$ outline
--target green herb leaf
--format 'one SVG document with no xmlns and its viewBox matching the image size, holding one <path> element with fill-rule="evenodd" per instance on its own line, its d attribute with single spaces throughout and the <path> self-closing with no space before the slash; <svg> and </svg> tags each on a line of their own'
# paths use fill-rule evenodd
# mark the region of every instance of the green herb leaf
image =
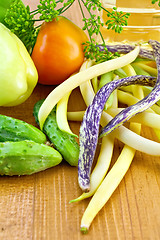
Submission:
<svg viewBox="0 0 160 240">
<path fill-rule="evenodd" d="M 54 9 L 57 7 L 57 3 L 53 0 L 54 1 L 50 0 L 40 0 L 40 4 L 37 6 L 38 10 L 38 12 L 40 15 L 39 19 L 41 20 L 45 20 L 47 22 L 51 21 L 51 20 L 59 15 L 59 11 Z"/>
<path fill-rule="evenodd" d="M 154 4 L 157 2 L 158 2 L 159 7 L 160 5 L 160 1 L 158 0 L 152 0 L 151 3 Z"/>
<path fill-rule="evenodd" d="M 30 50 L 34 44 L 36 39 L 36 30 L 34 27 L 34 22 L 33 17 L 30 13 L 30 9 L 29 6 L 25 7 L 21 0 L 14 0 L 13 3 L 11 3 L 10 7 L 7 9 L 4 21 L 5 21 L 6 24 L 5 25 L 14 33 L 19 37 L 26 47 L 29 52 Z"/>
<path fill-rule="evenodd" d="M 57 0 L 59 1 L 51 0 L 40 0 L 39 4 L 35 10 L 31 12 L 29 6 L 25 6 L 21 0 L 12 0 L 12 3 L 7 11 L 5 18 L 5 22 L 7 27 L 19 37 L 25 45 L 30 53 L 35 43 L 38 32 L 38 30 L 41 25 L 41 21 L 45 21 L 48 22 L 62 14 L 69 9 L 76 0 Z M 96 11 L 100 12 L 102 9 L 106 11 L 108 18 L 106 24 L 108 28 L 113 30 L 118 33 L 119 33 L 123 30 L 123 26 L 126 26 L 129 15 L 128 13 L 119 12 L 114 7 L 112 13 L 102 7 L 100 0 L 78 0 L 79 5 L 82 15 L 82 19 L 84 23 L 83 30 L 87 31 L 89 36 L 90 42 L 84 43 L 85 57 L 93 59 L 97 62 L 101 62 L 117 56 L 114 52 L 114 54 L 109 53 L 106 48 L 105 51 L 101 51 L 98 46 L 95 40 L 95 35 L 100 35 L 101 40 L 103 45 L 105 46 L 105 42 L 102 35 L 100 30 L 104 24 L 101 20 L 99 15 Z M 84 13 L 82 5 L 85 7 L 89 15 L 87 19 Z M 40 21 L 40 26 L 35 26 L 35 21 Z M 35 16 L 38 14 L 39 17 L 36 20 Z"/>
<path fill-rule="evenodd" d="M 110 18 L 106 21 L 105 25 L 106 24 L 109 30 L 110 29 L 115 30 L 116 33 L 121 33 L 123 29 L 123 26 L 127 26 L 128 22 L 127 21 L 130 15 L 129 13 L 123 13 L 122 11 L 118 12 L 117 10 L 118 9 L 114 7 L 112 11 L 110 12 L 107 10 L 105 8 L 105 11 L 107 11 L 107 17 Z"/>
<path fill-rule="evenodd" d="M 119 56 L 119 54 L 117 53 L 113 53 L 109 52 L 107 48 L 106 47 L 105 43 L 101 44 L 101 46 L 99 46 L 99 44 L 95 42 L 95 39 L 92 39 L 92 42 L 88 41 L 82 45 L 84 45 L 84 46 L 85 57 L 88 59 L 94 60 L 96 63 L 100 63 L 114 58 Z M 102 50 L 103 48 L 103 52 Z"/>
</svg>

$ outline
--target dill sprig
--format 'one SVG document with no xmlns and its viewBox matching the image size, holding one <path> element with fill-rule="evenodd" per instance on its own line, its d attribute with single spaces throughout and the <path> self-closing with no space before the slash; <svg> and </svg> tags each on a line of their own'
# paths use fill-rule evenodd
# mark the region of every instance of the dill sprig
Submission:
<svg viewBox="0 0 160 240">
<path fill-rule="evenodd" d="M 35 34 L 36 30 L 35 30 L 33 17 L 30 13 L 30 9 L 29 6 L 25 7 L 22 1 L 18 0 L 14 0 L 11 4 L 9 9 L 8 7 L 4 20 L 6 24 L 5 25 L 21 39 L 25 45 L 28 50 L 30 50 L 31 46 L 32 46 L 36 39 L 36 35 Z"/>
<path fill-rule="evenodd" d="M 31 52 L 35 43 L 37 36 L 40 25 L 41 26 L 41 22 L 45 21 L 48 22 L 62 14 L 69 9 L 76 0 L 40 0 L 39 5 L 38 3 L 37 8 L 31 12 L 29 6 L 25 6 L 21 0 L 12 0 L 10 7 L 7 11 L 4 19 L 7 27 L 19 37 L 25 45 L 29 52 Z M 116 8 L 115 8 L 110 12 L 102 7 L 100 0 L 78 0 L 79 5 L 82 15 L 82 19 L 84 23 L 83 31 L 84 30 L 88 31 L 89 39 L 84 45 L 85 56 L 86 58 L 95 59 L 96 62 L 104 61 L 112 58 L 116 56 L 116 54 L 110 53 L 108 51 L 105 47 L 105 42 L 101 33 L 100 28 L 104 25 L 101 21 L 100 16 L 96 13 L 99 12 L 103 9 L 107 12 L 108 19 L 106 23 L 105 23 L 108 27 L 108 29 L 111 29 L 118 33 L 119 33 L 123 30 L 123 26 L 127 25 L 127 21 L 129 14 L 125 14 L 121 12 L 118 12 Z M 100 35 L 101 40 L 104 47 L 104 52 L 99 48 L 95 38 L 96 35 Z M 85 16 L 82 5 L 84 6 L 89 14 L 88 18 Z M 34 24 L 39 20 L 40 24 L 38 25 Z"/>
<path fill-rule="evenodd" d="M 55 18 L 62 14 L 72 5 L 75 0 L 69 0 L 65 3 L 64 0 L 54 1 L 56 0 L 40 0 L 39 4 L 37 5 L 37 9 L 30 11 L 30 7 L 29 6 L 25 6 L 21 0 L 12 0 L 12 1 L 9 8 L 7 9 L 6 14 L 4 20 L 6 26 L 19 37 L 26 47 L 29 52 L 31 52 L 35 43 L 38 33 L 39 27 L 41 26 L 41 22 L 44 21 L 48 22 L 53 20 Z M 35 22 L 37 22 L 40 21 L 40 25 L 35 25 Z M 56 9 L 59 4 L 60 6 L 57 11 Z M 35 17 L 38 16 L 38 18 Z"/>
<path fill-rule="evenodd" d="M 158 2 L 158 6 L 160 7 L 160 0 L 152 0 L 151 3 L 154 4 L 157 2 Z"/>
<path fill-rule="evenodd" d="M 85 43 L 84 42 L 84 47 L 85 57 L 93 60 L 94 58 L 95 62 L 101 62 L 112 59 L 113 58 L 118 56 L 118 54 L 116 53 L 110 53 L 105 46 L 105 41 L 102 34 L 101 33 L 100 28 L 104 26 L 104 24 L 101 20 L 100 16 L 96 13 L 96 14 L 93 12 L 98 11 L 99 12 L 103 9 L 101 2 L 98 0 L 78 0 L 78 1 L 82 15 L 82 19 L 84 23 L 84 25 L 83 30 L 87 30 L 90 39 L 91 40 Z M 110 30 L 110 28 L 116 32 L 120 34 L 123 29 L 123 25 L 127 25 L 127 20 L 129 16 L 128 12 L 125 14 L 121 12 L 118 12 L 116 8 L 113 8 L 113 9 L 112 13 L 105 9 L 107 13 L 108 18 L 110 18 L 105 24 Z M 96 41 L 94 36 L 97 36 L 95 35 L 99 35 L 102 41 L 103 51 L 101 51 L 101 49 Z M 89 14 L 89 17 L 87 18 L 86 19 L 82 6 L 82 2 Z"/>
<path fill-rule="evenodd" d="M 108 11 L 104 8 L 102 9 L 107 12 L 107 17 L 109 18 L 106 22 L 105 24 L 108 26 L 108 29 L 111 29 L 116 31 L 114 32 L 121 33 L 123 29 L 123 26 L 127 26 L 128 22 L 127 21 L 130 15 L 129 13 L 123 13 L 122 11 L 118 12 L 116 7 L 113 7 L 113 11 L 110 12 Z"/>
<path fill-rule="evenodd" d="M 105 43 L 102 43 L 99 47 L 99 44 L 94 40 L 96 39 L 92 39 L 92 42 L 88 41 L 85 43 L 83 43 L 84 47 L 85 57 L 88 59 L 94 60 L 96 63 L 100 63 L 114 58 L 119 56 L 119 53 L 116 52 L 114 53 L 109 52 L 107 48 Z M 103 48 L 103 52 L 102 50 Z"/>
<path fill-rule="evenodd" d="M 40 0 L 40 4 L 37 7 L 37 11 L 40 15 L 39 20 L 45 20 L 46 22 L 53 21 L 51 20 L 58 16 L 59 12 L 56 10 L 55 9 L 57 5 L 55 1 L 45 0 L 47 1 L 41 0 Z"/>
</svg>

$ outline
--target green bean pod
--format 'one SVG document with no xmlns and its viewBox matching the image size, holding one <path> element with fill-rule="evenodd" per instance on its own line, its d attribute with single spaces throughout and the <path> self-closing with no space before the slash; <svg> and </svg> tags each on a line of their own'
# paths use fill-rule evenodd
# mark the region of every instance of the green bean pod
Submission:
<svg viewBox="0 0 160 240">
<path fill-rule="evenodd" d="M 60 153 L 53 148 L 44 144 L 40 144 L 32 141 L 26 140 L 25 141 L 13 142 L 6 142 L 0 143 L 0 175 L 7 175 L 11 176 L 16 175 L 30 175 L 37 172 L 50 168 L 57 165 L 62 161 L 62 157 Z"/>
</svg>

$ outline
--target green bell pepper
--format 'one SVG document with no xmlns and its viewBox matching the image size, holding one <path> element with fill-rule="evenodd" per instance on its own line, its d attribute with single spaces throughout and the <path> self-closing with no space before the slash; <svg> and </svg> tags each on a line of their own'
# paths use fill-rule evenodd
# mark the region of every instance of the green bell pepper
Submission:
<svg viewBox="0 0 160 240">
<path fill-rule="evenodd" d="M 24 45 L 19 38 L 0 22 L 0 106 L 15 106 L 20 104 L 24 102 L 31 94 L 37 83 L 38 79 L 38 74 L 35 66 L 27 50 Z"/>
</svg>

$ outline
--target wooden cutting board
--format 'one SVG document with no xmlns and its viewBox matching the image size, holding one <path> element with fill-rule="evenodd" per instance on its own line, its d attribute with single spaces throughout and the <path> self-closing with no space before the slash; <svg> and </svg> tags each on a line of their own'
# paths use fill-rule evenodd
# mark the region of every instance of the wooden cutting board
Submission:
<svg viewBox="0 0 160 240">
<path fill-rule="evenodd" d="M 124 178 L 107 203 L 94 220 L 87 235 L 83 235 L 80 231 L 80 223 L 82 215 L 90 199 L 77 203 L 69 203 L 70 200 L 77 197 L 81 194 L 77 180 L 77 168 L 70 166 L 63 161 L 60 165 L 55 167 L 30 176 L 16 177 L 0 177 L 0 239 L 5 240 L 75 240 L 83 239 L 86 240 L 105 240 L 109 239 L 114 240 L 132 239 L 137 240 L 156 240 L 160 239 L 160 157 L 155 157 L 137 152 L 130 168 Z M 46 97 L 54 87 L 48 86 L 37 85 L 31 97 L 24 103 L 16 107 L 4 108 L 0 107 L 0 113 L 20 119 L 37 126 L 33 117 L 33 106 L 38 100 Z M 69 110 L 85 110 L 85 105 L 80 94 L 79 89 L 75 89 L 72 94 L 69 103 Z M 77 1 L 69 11 L 65 15 L 80 26 L 82 25 L 80 12 Z M 153 139 L 155 137 L 151 129 L 147 128 L 143 128 L 142 134 L 148 138 Z M 117 141 L 116 142 L 113 162 L 115 161 L 123 144 Z M 71 122 L 71 127 L 74 132 L 78 134 L 80 124 Z M 34 9 L 38 2 L 38 0 L 23 1 Z"/>
</svg>

